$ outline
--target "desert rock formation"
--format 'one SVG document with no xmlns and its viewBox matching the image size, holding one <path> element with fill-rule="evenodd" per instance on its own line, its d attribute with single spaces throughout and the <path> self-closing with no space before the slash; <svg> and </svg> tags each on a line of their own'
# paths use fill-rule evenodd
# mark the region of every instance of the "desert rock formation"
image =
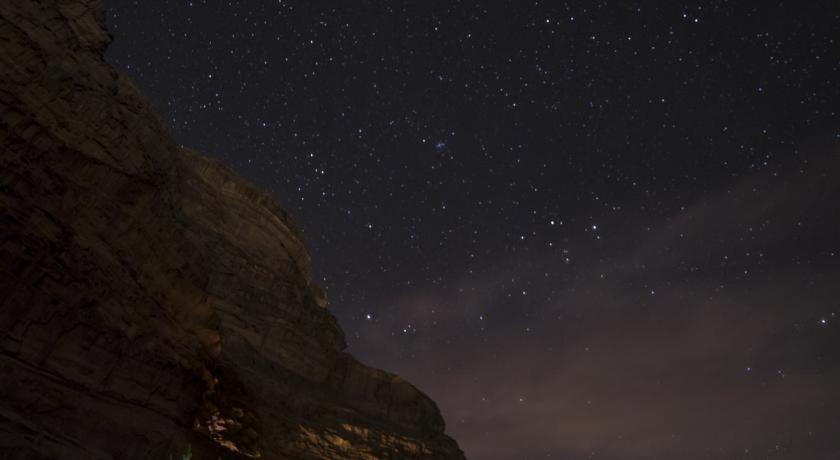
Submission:
<svg viewBox="0 0 840 460">
<path fill-rule="evenodd" d="M 15 458 L 170 458 L 190 448 L 196 458 L 340 459 L 415 458 L 464 458 L 456 443 L 444 434 L 444 423 L 434 402 L 401 377 L 363 365 L 344 351 L 344 336 L 310 273 L 310 260 L 299 231 L 275 201 L 215 161 L 177 145 L 168 130 L 131 82 L 114 70 L 102 57 L 111 37 L 104 27 L 101 0 L 13 0 L 0 3 L 0 348 L 0 458 Z"/>
</svg>

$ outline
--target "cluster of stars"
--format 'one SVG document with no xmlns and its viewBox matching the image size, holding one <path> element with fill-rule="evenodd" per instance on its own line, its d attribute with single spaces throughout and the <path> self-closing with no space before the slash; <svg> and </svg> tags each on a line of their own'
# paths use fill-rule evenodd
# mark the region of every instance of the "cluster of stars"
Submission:
<svg viewBox="0 0 840 460">
<path fill-rule="evenodd" d="M 818 14 L 795 2 L 749 4 L 720 0 L 698 3 L 529 2 L 514 4 L 470 1 L 324 4 L 298 1 L 241 3 L 198 0 L 157 5 L 135 0 L 109 0 L 107 21 L 116 38 L 107 58 L 139 84 L 169 122 L 179 143 L 216 157 L 275 196 L 303 229 L 320 283 L 327 289 L 332 311 L 348 333 L 351 351 L 371 364 L 402 373 L 436 396 L 446 416 L 459 421 L 455 435 L 469 454 L 489 459 L 507 443 L 535 457 L 582 458 L 596 453 L 557 450 L 555 433 L 492 434 L 472 413 L 489 402 L 516 402 L 505 426 L 527 426 L 539 401 L 552 413 L 596 418 L 610 407 L 628 407 L 641 418 L 650 408 L 610 385 L 615 381 L 643 379 L 651 400 L 669 396 L 668 405 L 694 414 L 698 408 L 679 396 L 697 381 L 758 411 L 778 404 L 761 398 L 769 388 L 794 402 L 795 385 L 808 376 L 822 376 L 812 385 L 829 387 L 840 372 L 837 320 L 838 221 L 834 164 L 816 155 L 838 151 L 840 114 L 839 8 L 826 4 Z M 758 436 L 747 449 L 733 440 L 707 450 L 697 435 L 665 433 L 678 423 L 664 412 L 645 441 L 663 458 L 674 457 L 668 446 L 694 447 L 700 458 L 730 458 L 743 452 L 755 459 L 793 443 Z M 628 458 L 621 411 L 599 428 L 597 458 Z M 840 427 L 812 414 L 777 430 L 829 453 L 831 441 L 812 426 Z M 517 378 L 520 374 L 548 380 L 552 385 Z M 725 426 L 729 421 L 705 420 L 707 426 Z M 539 393 L 556 383 L 556 394 Z M 562 398 L 577 391 L 579 402 Z M 456 393 L 468 381 L 470 392 Z"/>
</svg>

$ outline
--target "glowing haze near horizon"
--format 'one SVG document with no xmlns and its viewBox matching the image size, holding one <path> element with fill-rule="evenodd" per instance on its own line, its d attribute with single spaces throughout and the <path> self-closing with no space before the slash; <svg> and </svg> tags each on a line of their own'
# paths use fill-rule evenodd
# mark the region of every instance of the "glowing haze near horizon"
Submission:
<svg viewBox="0 0 840 460">
<path fill-rule="evenodd" d="M 319 278 L 348 337 L 350 351 L 368 363 L 403 375 L 438 401 L 450 432 L 472 459 L 789 459 L 840 459 L 840 2 L 693 2 L 542 1 L 252 2 L 111 0 L 107 19 L 115 38 L 108 59 L 137 82 L 169 122 L 179 142 L 217 158 L 277 197 L 302 226 Z"/>
</svg>

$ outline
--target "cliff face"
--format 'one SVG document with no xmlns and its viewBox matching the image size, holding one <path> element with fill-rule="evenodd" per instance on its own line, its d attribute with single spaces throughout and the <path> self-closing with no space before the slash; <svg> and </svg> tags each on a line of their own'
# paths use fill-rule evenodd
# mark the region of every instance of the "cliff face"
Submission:
<svg viewBox="0 0 840 460">
<path fill-rule="evenodd" d="M 0 3 L 0 348 L 0 457 L 29 458 L 167 458 L 191 448 L 196 458 L 258 457 L 276 459 L 464 458 L 454 441 L 443 434 L 444 423 L 434 402 L 400 377 L 364 366 L 344 352 L 343 333 L 327 309 L 323 293 L 311 278 L 309 256 L 291 219 L 272 199 L 212 160 L 178 146 L 134 86 L 102 59 L 110 38 L 103 25 L 101 0 L 13 0 Z"/>
</svg>

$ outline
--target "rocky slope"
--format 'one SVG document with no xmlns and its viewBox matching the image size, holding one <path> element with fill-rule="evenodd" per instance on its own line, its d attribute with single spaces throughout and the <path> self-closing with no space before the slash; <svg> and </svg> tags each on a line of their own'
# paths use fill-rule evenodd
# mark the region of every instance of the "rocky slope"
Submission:
<svg viewBox="0 0 840 460">
<path fill-rule="evenodd" d="M 278 459 L 464 458 L 456 443 L 444 434 L 444 423 L 434 402 L 400 377 L 362 365 L 344 351 L 343 333 L 327 309 L 324 294 L 311 278 L 309 256 L 292 221 L 272 199 L 214 161 L 179 147 L 136 88 L 102 59 L 110 38 L 104 27 L 101 0 L 13 0 L 0 3 L 0 339 L 0 458 L 169 458 L 191 448 L 195 459 L 255 457 Z"/>
</svg>

